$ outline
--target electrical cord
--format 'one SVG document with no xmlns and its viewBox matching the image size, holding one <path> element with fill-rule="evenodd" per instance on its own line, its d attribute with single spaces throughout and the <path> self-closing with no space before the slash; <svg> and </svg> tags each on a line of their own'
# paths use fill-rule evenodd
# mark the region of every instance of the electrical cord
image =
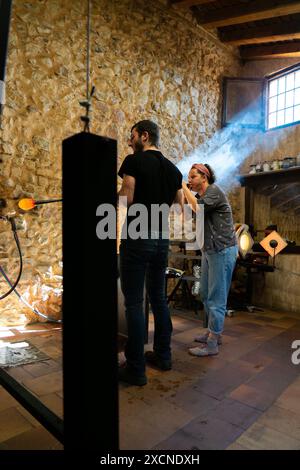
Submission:
<svg viewBox="0 0 300 470">
<path fill-rule="evenodd" d="M 0 219 L 6 220 L 10 220 L 12 230 L 14 234 L 14 237 L 18 250 L 20 262 L 20 266 L 18 275 L 16 281 L 13 283 L 6 274 L 1 265 L 0 266 L 0 271 L 8 284 L 10 288 L 6 293 L 0 296 L 0 300 L 4 299 L 13 292 L 14 292 L 21 301 L 36 314 L 46 319 L 47 321 L 55 323 L 62 323 L 62 320 L 57 320 L 50 317 L 42 313 L 37 309 L 29 304 L 17 290 L 16 288 L 18 284 L 22 274 L 23 266 L 22 254 L 19 240 L 16 227 L 15 221 L 13 217 L 0 216 Z"/>
<path fill-rule="evenodd" d="M 48 321 L 54 323 L 62 323 L 62 320 L 57 320 L 50 317 L 42 313 L 37 309 L 29 304 L 24 298 L 17 290 L 18 289 L 14 288 L 14 292 L 21 301 L 36 314 L 44 318 Z M 7 282 L 8 284 L 12 286 L 12 283 L 6 274 L 1 266 L 0 267 L 0 271 Z"/>
<path fill-rule="evenodd" d="M 2 300 L 12 293 L 14 291 L 18 284 L 22 274 L 23 266 L 22 254 L 17 232 L 15 221 L 13 217 L 9 218 L 5 217 L 5 220 L 9 220 L 11 224 L 12 232 L 13 230 L 14 237 L 18 250 L 20 263 L 19 272 L 17 278 L 13 284 L 9 283 L 11 287 L 6 293 L 0 296 L 0 300 Z M 2 274 L 4 273 L 4 272 L 1 266 L 0 266 Z M 4 218 L 3 216 L 0 218 Z"/>
</svg>

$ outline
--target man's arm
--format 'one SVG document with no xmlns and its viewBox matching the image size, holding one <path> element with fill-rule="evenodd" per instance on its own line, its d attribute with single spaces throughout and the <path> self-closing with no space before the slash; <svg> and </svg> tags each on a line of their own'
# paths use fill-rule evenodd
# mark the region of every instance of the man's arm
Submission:
<svg viewBox="0 0 300 470">
<path fill-rule="evenodd" d="M 135 178 L 131 176 L 125 174 L 124 173 L 123 178 L 122 186 L 118 194 L 118 196 L 128 197 L 127 198 L 127 203 L 129 207 L 133 202 L 134 193 L 135 189 Z"/>
</svg>

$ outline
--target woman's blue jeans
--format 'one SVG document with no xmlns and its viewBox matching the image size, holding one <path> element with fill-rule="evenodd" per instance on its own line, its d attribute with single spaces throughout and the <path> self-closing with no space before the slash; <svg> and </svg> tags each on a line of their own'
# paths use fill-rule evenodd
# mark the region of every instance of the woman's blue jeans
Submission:
<svg viewBox="0 0 300 470">
<path fill-rule="evenodd" d="M 238 247 L 236 246 L 228 247 L 218 252 L 212 254 L 208 254 L 202 251 L 201 273 L 200 292 L 205 311 L 208 316 L 208 330 L 213 333 L 217 334 L 221 334 L 223 330 L 227 304 L 227 300 L 238 251 Z"/>
<path fill-rule="evenodd" d="M 161 359 L 167 360 L 171 360 L 171 350 L 170 346 L 172 329 L 172 324 L 165 291 L 165 272 L 168 261 L 169 240 L 163 239 L 139 239 L 135 240 L 127 239 L 121 241 L 120 250 L 120 271 L 121 285 L 125 301 L 125 308 L 128 333 L 128 337 L 125 349 L 125 354 L 127 362 L 127 366 L 134 375 L 141 375 L 145 374 L 144 343 L 145 337 L 145 318 L 143 305 L 144 297 L 144 286 L 146 278 L 147 291 L 154 318 L 154 336 L 153 349 Z"/>
</svg>

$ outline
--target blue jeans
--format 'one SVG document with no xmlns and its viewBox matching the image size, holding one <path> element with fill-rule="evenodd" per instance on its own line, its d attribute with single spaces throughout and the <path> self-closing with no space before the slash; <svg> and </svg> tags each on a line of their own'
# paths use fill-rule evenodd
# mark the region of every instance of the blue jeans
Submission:
<svg viewBox="0 0 300 470">
<path fill-rule="evenodd" d="M 125 349 L 125 354 L 127 362 L 127 366 L 134 375 L 145 375 L 144 341 L 145 337 L 145 319 L 143 305 L 145 278 L 146 280 L 147 291 L 154 316 L 154 338 L 153 349 L 161 359 L 167 360 L 171 360 L 171 350 L 170 346 L 172 329 L 172 324 L 165 291 L 165 272 L 168 260 L 169 240 L 163 239 L 140 239 L 134 240 L 129 239 L 121 241 L 120 252 L 120 271 L 121 285 L 125 301 L 125 308 L 128 333 L 128 337 Z"/>
<path fill-rule="evenodd" d="M 206 252 L 202 252 L 200 291 L 201 297 L 206 313 L 208 316 L 208 330 L 213 333 L 217 334 L 221 334 L 223 330 L 227 303 L 227 299 L 230 287 L 233 272 L 237 258 L 238 248 L 236 245 L 208 255 Z"/>
</svg>

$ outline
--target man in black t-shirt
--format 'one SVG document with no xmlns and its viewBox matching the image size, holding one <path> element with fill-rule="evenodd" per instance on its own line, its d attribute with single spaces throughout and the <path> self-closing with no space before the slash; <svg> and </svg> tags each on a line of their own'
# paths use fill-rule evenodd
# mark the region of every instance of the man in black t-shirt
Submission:
<svg viewBox="0 0 300 470">
<path fill-rule="evenodd" d="M 128 230 L 123 230 L 120 248 L 120 270 L 121 284 L 125 302 L 128 337 L 125 348 L 126 366 L 119 369 L 119 380 L 136 385 L 144 385 L 148 382 L 145 373 L 145 361 L 164 370 L 171 370 L 171 350 L 170 346 L 172 329 L 172 325 L 165 292 L 165 270 L 167 265 L 169 244 L 168 235 L 168 210 L 173 201 L 182 204 L 183 198 L 181 187 L 182 183 L 182 175 L 172 162 L 166 159 L 158 149 L 159 135 L 159 128 L 153 121 L 143 120 L 134 125 L 131 130 L 130 145 L 135 153 L 126 157 L 122 164 L 118 174 L 123 180 L 119 196 L 126 196 L 129 209 L 126 222 Z M 145 277 L 147 290 L 153 313 L 155 325 L 153 351 L 144 352 L 145 321 L 143 307 L 143 300 Z M 151 210 L 162 206 L 168 209 L 162 211 L 161 217 L 151 217 Z M 134 215 L 134 207 L 138 213 L 142 210 L 146 217 L 137 219 Z M 140 230 L 136 231 L 138 225 Z"/>
</svg>

